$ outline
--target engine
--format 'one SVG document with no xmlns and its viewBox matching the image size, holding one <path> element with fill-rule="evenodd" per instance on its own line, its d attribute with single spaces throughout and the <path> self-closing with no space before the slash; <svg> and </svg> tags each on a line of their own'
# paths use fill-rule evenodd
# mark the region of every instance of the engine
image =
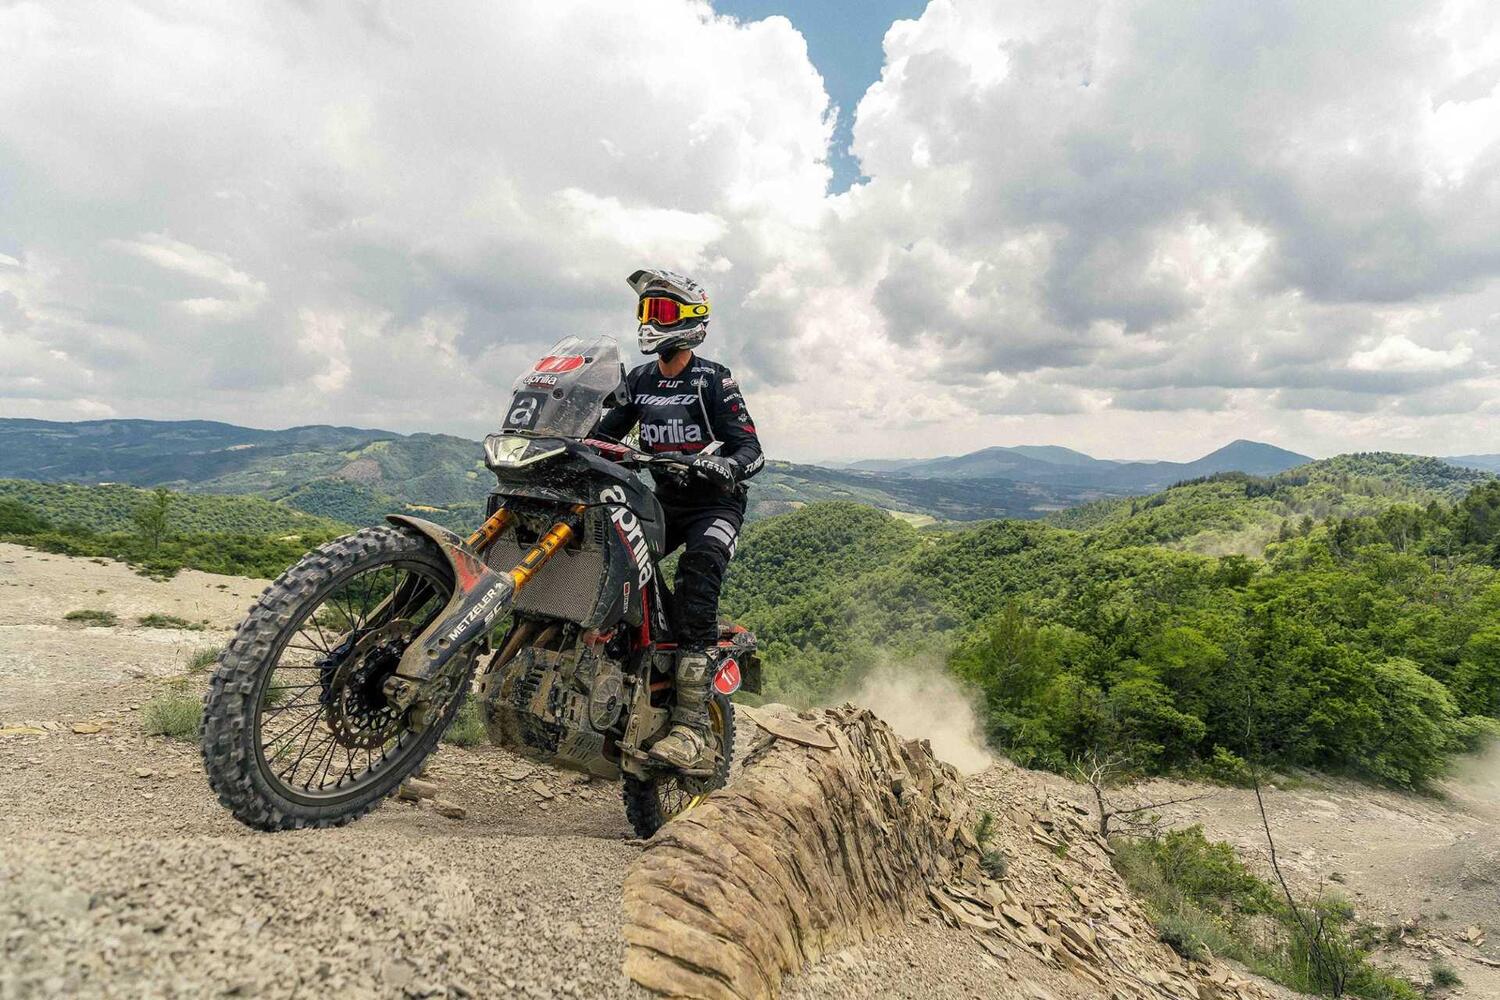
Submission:
<svg viewBox="0 0 1500 1000">
<path fill-rule="evenodd" d="M 619 662 L 609 655 L 603 642 L 580 641 L 562 652 L 524 646 L 508 664 L 487 670 L 479 682 L 480 710 L 489 736 L 495 744 L 532 759 L 607 778 L 619 777 L 618 754 L 612 752 L 611 739 L 624 713 L 627 699 L 626 677 Z"/>
</svg>

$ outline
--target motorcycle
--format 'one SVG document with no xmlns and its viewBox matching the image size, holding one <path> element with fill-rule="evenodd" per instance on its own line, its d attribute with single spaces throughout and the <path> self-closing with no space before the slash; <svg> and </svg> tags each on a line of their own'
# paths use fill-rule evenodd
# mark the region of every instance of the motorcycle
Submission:
<svg viewBox="0 0 1500 1000">
<path fill-rule="evenodd" d="M 665 536 L 664 512 L 640 472 L 669 477 L 690 476 L 687 460 L 588 437 L 606 406 L 628 404 L 619 349 L 612 338 L 561 341 L 516 383 L 500 430 L 484 441 L 485 464 L 496 478 L 483 523 L 466 538 L 428 520 L 400 513 L 313 550 L 266 589 L 221 655 L 205 698 L 200 744 L 209 781 L 220 802 L 249 827 L 266 830 L 343 825 L 371 811 L 422 766 L 468 697 L 474 697 L 490 741 L 527 758 L 600 778 L 621 780 L 627 817 L 639 836 L 648 837 L 727 781 L 734 740 L 734 692 L 761 689 L 755 635 L 740 626 L 720 624 L 710 710 L 713 765 L 689 774 L 654 760 L 646 752 L 669 728 L 674 657 L 671 600 L 659 567 Z"/>
</svg>

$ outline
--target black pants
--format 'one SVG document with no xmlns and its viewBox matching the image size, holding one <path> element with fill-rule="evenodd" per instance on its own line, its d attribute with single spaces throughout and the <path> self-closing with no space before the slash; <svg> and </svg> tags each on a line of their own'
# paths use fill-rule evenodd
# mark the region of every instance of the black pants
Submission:
<svg viewBox="0 0 1500 1000">
<path fill-rule="evenodd" d="M 677 566 L 673 591 L 674 627 L 681 648 L 712 648 L 718 639 L 718 601 L 726 569 L 733 555 L 745 510 L 744 497 L 726 497 L 721 501 L 710 505 L 688 507 L 664 504 L 666 519 L 666 555 L 683 546 Z"/>
</svg>

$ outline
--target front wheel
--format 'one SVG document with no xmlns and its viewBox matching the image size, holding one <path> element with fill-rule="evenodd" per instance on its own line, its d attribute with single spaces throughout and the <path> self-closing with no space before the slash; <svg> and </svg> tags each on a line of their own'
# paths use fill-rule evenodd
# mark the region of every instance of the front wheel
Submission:
<svg viewBox="0 0 1500 1000">
<path fill-rule="evenodd" d="M 313 550 L 266 589 L 222 655 L 205 699 L 200 741 L 209 783 L 222 804 L 249 827 L 272 830 L 342 825 L 370 811 L 425 760 L 460 707 L 475 663 L 474 653 L 455 655 L 443 679 L 439 707 L 430 725 L 415 726 L 410 713 L 398 714 L 388 707 L 382 690 L 408 644 L 441 613 L 454 589 L 451 567 L 429 540 L 407 528 L 366 528 Z"/>
<path fill-rule="evenodd" d="M 664 772 L 649 779 L 642 779 L 628 775 L 624 777 L 623 795 L 627 816 L 638 837 L 648 839 L 668 822 L 697 806 L 710 792 L 727 784 L 730 773 L 735 736 L 734 705 L 726 695 L 714 694 L 709 703 L 710 731 L 719 748 L 719 764 L 714 776 L 707 778 L 691 778 Z"/>
</svg>

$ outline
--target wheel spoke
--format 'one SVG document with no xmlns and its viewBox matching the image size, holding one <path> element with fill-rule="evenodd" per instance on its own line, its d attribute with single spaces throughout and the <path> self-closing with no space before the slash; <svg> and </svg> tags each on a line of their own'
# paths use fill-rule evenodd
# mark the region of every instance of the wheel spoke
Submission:
<svg viewBox="0 0 1500 1000">
<path fill-rule="evenodd" d="M 370 567 L 329 588 L 292 626 L 260 690 L 255 725 L 266 775 L 293 795 L 345 795 L 410 757 L 408 751 L 419 743 L 385 704 L 383 684 L 395 669 L 407 643 L 434 619 L 445 604 L 448 585 L 429 565 L 404 561 Z"/>
</svg>

